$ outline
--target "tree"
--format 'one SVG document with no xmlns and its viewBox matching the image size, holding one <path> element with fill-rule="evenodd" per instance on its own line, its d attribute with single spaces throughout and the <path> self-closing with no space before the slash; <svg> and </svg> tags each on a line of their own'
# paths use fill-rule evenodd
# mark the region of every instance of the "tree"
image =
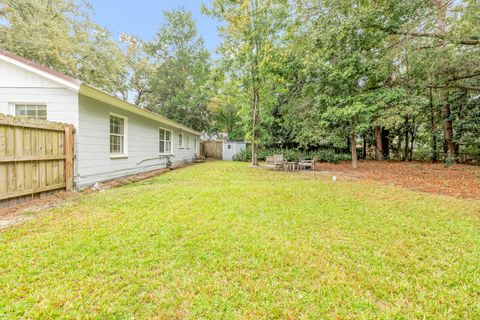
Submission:
<svg viewBox="0 0 480 320">
<path fill-rule="evenodd" d="M 139 38 L 126 34 L 121 34 L 121 41 L 127 46 L 125 55 L 126 61 L 126 66 L 128 77 L 122 92 L 121 92 L 124 100 L 132 100 L 133 103 L 144 108 L 149 94 L 152 94 L 152 90 L 150 87 L 150 81 L 154 75 L 155 69 L 150 56 L 145 50 L 146 43 Z"/>
<path fill-rule="evenodd" d="M 415 77 L 411 82 L 418 87 L 422 87 L 426 90 L 431 89 L 436 90 L 438 94 L 431 94 L 432 99 L 438 96 L 438 103 L 431 102 L 431 107 L 439 105 L 441 116 L 446 158 L 447 162 L 455 162 L 458 156 L 459 145 L 455 138 L 455 120 L 452 115 L 451 104 L 451 95 L 455 90 L 480 91 L 478 80 L 480 76 L 478 49 L 480 45 L 479 35 L 478 15 L 480 11 L 480 4 L 476 1 L 461 1 L 429 0 L 413 9 L 415 15 L 403 23 L 388 27 L 378 27 L 392 36 L 395 41 L 402 44 L 401 48 L 409 58 Z M 431 126 L 432 133 L 436 126 L 434 121 Z M 432 141 L 436 136 L 432 134 Z M 434 116 L 430 120 L 435 121 Z"/>
<path fill-rule="evenodd" d="M 83 7 L 73 0 L 5 0 L 0 8 L 0 16 L 6 23 L 0 25 L 0 46 L 4 49 L 73 77 L 111 93 L 117 93 L 119 87 L 123 86 L 126 77 L 125 62 L 121 48 L 111 38 L 111 34 L 103 28 L 90 20 L 91 9 L 89 5 Z"/>
<path fill-rule="evenodd" d="M 389 56 L 385 51 L 384 42 L 381 32 L 367 31 L 371 19 L 379 18 L 370 10 L 371 6 L 368 2 L 359 4 L 354 1 L 331 2 L 318 0 L 311 4 L 299 7 L 302 13 L 301 17 L 315 17 L 308 25 L 304 36 L 308 38 L 308 42 L 302 48 L 302 56 L 310 57 L 305 65 L 305 71 L 311 83 L 303 91 L 303 99 L 309 100 L 319 115 L 320 123 L 323 127 L 325 132 L 335 132 L 344 137 L 349 137 L 352 157 L 352 165 L 355 169 L 357 165 L 357 135 L 370 127 L 372 118 L 378 109 L 381 96 L 381 89 L 384 88 L 392 68 Z"/>
<path fill-rule="evenodd" d="M 209 53 L 205 48 L 204 41 L 199 35 L 193 19 L 191 13 L 181 8 L 171 11 L 164 12 L 165 24 L 161 26 L 154 40 L 147 44 L 147 50 L 152 58 L 154 65 L 154 72 L 149 81 L 149 85 L 151 93 L 145 96 L 144 101 L 145 107 L 150 110 L 198 130 L 205 130 L 209 124 L 209 115 L 208 106 L 210 93 L 209 88 L 210 70 Z"/>
<path fill-rule="evenodd" d="M 242 95 L 238 81 L 225 81 L 222 76 L 218 82 L 221 82 L 217 95 L 211 99 L 209 107 L 211 118 L 210 131 L 227 133 L 230 140 L 243 140 L 245 135 L 241 112 L 244 108 L 243 104 L 245 99 Z"/>
<path fill-rule="evenodd" d="M 233 79 L 238 79 L 242 84 L 243 89 L 248 93 L 251 109 L 251 120 L 252 166 L 258 166 L 258 149 L 260 141 L 260 123 L 262 108 L 266 103 L 267 99 L 262 99 L 266 93 L 266 87 L 271 78 L 270 67 L 272 63 L 272 53 L 279 41 L 288 10 L 288 0 L 243 0 L 239 1 L 219 0 L 214 0 L 210 8 L 203 7 L 204 12 L 225 23 L 219 30 L 223 40 L 220 49 L 222 55 L 224 71 L 228 72 Z"/>
</svg>

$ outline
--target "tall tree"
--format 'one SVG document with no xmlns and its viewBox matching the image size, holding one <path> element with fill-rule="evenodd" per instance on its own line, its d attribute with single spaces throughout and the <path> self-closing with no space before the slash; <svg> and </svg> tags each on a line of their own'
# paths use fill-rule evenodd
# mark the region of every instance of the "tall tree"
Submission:
<svg viewBox="0 0 480 320">
<path fill-rule="evenodd" d="M 260 124 L 262 108 L 267 103 L 265 97 L 267 84 L 271 78 L 270 68 L 272 64 L 273 52 L 278 45 L 288 10 L 288 0 L 242 0 L 238 1 L 220 0 L 214 0 L 209 8 L 204 7 L 204 12 L 224 23 L 219 29 L 223 41 L 220 48 L 222 55 L 223 65 L 232 78 L 239 79 L 248 93 L 251 109 L 251 134 L 250 139 L 252 143 L 252 166 L 258 166 L 258 148 L 260 141 Z"/>
<path fill-rule="evenodd" d="M 137 37 L 123 33 L 121 36 L 121 42 L 126 45 L 125 60 L 126 58 L 126 68 L 128 76 L 126 80 L 125 85 L 121 93 L 124 100 L 128 100 L 139 106 L 144 107 L 149 94 L 152 94 L 152 90 L 150 86 L 150 81 L 155 73 L 155 68 L 150 56 L 145 49 L 146 43 Z"/>
<path fill-rule="evenodd" d="M 219 90 L 215 97 L 212 98 L 210 102 L 211 122 L 209 131 L 219 133 L 217 132 L 227 133 L 229 139 L 236 140 L 243 140 L 245 135 L 245 130 L 242 118 L 243 105 L 245 100 L 242 94 L 238 81 L 226 81 L 223 76 L 218 79 L 219 85 Z"/>
<path fill-rule="evenodd" d="M 431 102 L 431 106 L 439 106 L 441 116 L 446 158 L 449 162 L 455 162 L 458 156 L 459 145 L 454 132 L 455 122 L 451 108 L 452 101 L 451 96 L 455 90 L 480 91 L 479 81 L 480 77 L 478 47 L 480 46 L 478 16 L 480 9 L 479 1 L 461 1 L 429 0 L 416 7 L 414 16 L 400 24 L 386 28 L 381 27 L 399 43 L 404 53 L 408 54 L 411 67 L 416 75 L 410 82 L 418 87 L 423 87 L 427 93 L 429 88 L 438 92 L 431 95 L 432 99 L 438 95 L 438 103 Z M 436 125 L 431 125 L 432 131 Z"/>
<path fill-rule="evenodd" d="M 145 96 L 144 104 L 147 109 L 159 113 L 179 122 L 198 130 L 203 130 L 207 128 L 209 123 L 209 115 L 208 106 L 210 93 L 209 88 L 210 70 L 209 51 L 205 49 L 204 40 L 199 35 L 191 13 L 179 7 L 179 9 L 164 12 L 165 22 L 160 28 L 152 42 L 147 44 L 147 49 L 152 58 L 154 65 L 154 73 L 149 82 L 151 93 Z"/>
</svg>

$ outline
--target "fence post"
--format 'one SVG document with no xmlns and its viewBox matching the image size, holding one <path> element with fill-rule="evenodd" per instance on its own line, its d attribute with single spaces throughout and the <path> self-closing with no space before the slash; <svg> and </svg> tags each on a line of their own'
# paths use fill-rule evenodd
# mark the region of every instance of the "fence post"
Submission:
<svg viewBox="0 0 480 320">
<path fill-rule="evenodd" d="M 69 191 L 73 190 L 73 182 L 74 170 L 73 166 L 74 162 L 73 163 L 74 149 L 74 134 L 73 129 L 70 125 L 65 128 L 65 133 L 64 137 L 65 141 L 64 146 L 65 144 L 65 174 L 66 190 Z"/>
</svg>

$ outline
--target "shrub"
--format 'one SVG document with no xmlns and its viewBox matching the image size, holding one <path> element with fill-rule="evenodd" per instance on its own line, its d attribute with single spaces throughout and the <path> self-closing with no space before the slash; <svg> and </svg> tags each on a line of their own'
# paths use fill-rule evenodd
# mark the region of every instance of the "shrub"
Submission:
<svg viewBox="0 0 480 320">
<path fill-rule="evenodd" d="M 247 147 L 243 149 L 237 153 L 233 156 L 233 161 L 237 161 L 246 162 L 251 161 L 251 146 L 247 146 Z"/>
<path fill-rule="evenodd" d="M 272 155 L 279 154 L 283 155 L 284 159 L 288 161 L 296 161 L 300 158 L 311 159 L 316 158 L 318 162 L 337 163 L 343 161 L 349 161 L 351 158 L 350 154 L 342 153 L 336 153 L 335 151 L 326 149 L 324 150 L 310 151 L 305 151 L 294 149 L 266 148 L 260 148 L 258 154 L 258 160 L 262 161 L 266 160 L 266 157 Z M 235 161 L 251 161 L 251 145 L 236 154 L 233 159 Z"/>
</svg>

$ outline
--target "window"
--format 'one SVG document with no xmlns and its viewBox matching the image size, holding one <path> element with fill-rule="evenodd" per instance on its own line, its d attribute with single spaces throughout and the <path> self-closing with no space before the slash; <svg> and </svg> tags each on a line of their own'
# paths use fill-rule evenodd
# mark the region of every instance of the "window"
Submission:
<svg viewBox="0 0 480 320">
<path fill-rule="evenodd" d="M 197 140 L 198 139 L 194 138 L 194 152 L 197 152 Z"/>
<path fill-rule="evenodd" d="M 228 150 L 231 150 L 232 149 L 232 145 L 230 144 L 228 144 L 227 147 Z"/>
<path fill-rule="evenodd" d="M 110 154 L 113 156 L 126 156 L 126 145 L 125 141 L 126 129 L 126 120 L 128 119 L 118 116 L 114 115 L 110 115 Z"/>
<path fill-rule="evenodd" d="M 171 149 L 172 142 L 171 140 L 172 136 L 171 132 L 172 131 L 161 128 L 159 130 L 159 153 L 162 154 L 171 154 L 172 152 L 172 147 Z"/>
<path fill-rule="evenodd" d="M 185 146 L 186 148 L 190 148 L 190 137 L 191 136 L 187 135 L 185 137 Z"/>
<path fill-rule="evenodd" d="M 15 107 L 15 116 L 20 117 L 38 119 L 46 120 L 47 118 L 47 109 L 46 105 L 28 104 L 16 104 Z"/>
<path fill-rule="evenodd" d="M 178 143 L 179 147 L 183 147 L 183 133 L 179 133 L 178 136 L 178 140 L 179 138 Z"/>
</svg>

